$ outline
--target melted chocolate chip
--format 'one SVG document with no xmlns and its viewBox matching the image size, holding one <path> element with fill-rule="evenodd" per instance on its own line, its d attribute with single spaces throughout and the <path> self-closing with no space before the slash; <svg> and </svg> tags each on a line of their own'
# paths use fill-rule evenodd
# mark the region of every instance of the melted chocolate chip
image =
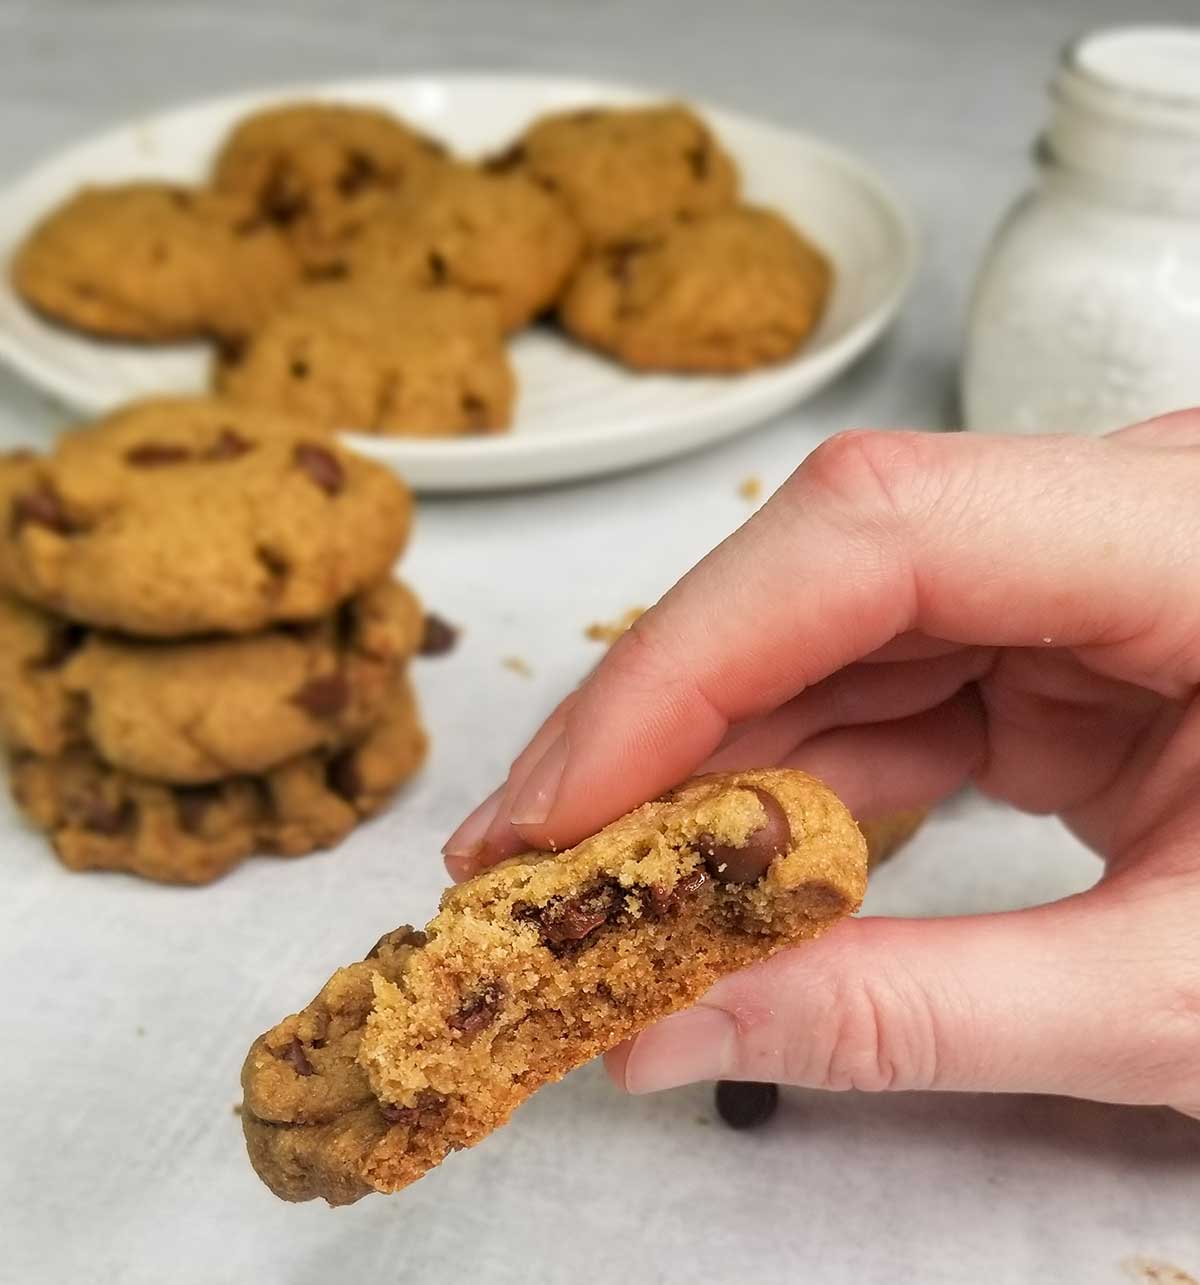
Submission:
<svg viewBox="0 0 1200 1285">
<path fill-rule="evenodd" d="M 504 987 L 498 981 L 485 986 L 481 991 L 465 1000 L 457 1012 L 446 1021 L 448 1026 L 469 1036 L 479 1033 L 494 1021 L 504 996 Z"/>
<path fill-rule="evenodd" d="M 292 702 L 314 718 L 333 718 L 344 711 L 350 700 L 349 686 L 344 676 L 337 672 L 309 679 L 291 698 Z"/>
<path fill-rule="evenodd" d="M 356 759 L 356 749 L 350 748 L 332 757 L 326 765 L 326 780 L 329 787 L 333 792 L 346 801 L 353 804 L 363 792 L 363 783 Z"/>
<path fill-rule="evenodd" d="M 387 1123 L 398 1125 L 411 1125 L 424 1121 L 432 1121 L 440 1116 L 446 1104 L 446 1098 L 430 1090 L 422 1090 L 417 1096 L 416 1105 L 404 1107 L 380 1101 L 380 1111 Z"/>
<path fill-rule="evenodd" d="M 752 1128 L 764 1123 L 773 1116 L 777 1108 L 779 1095 L 777 1085 L 770 1083 L 719 1081 L 716 1086 L 715 1095 L 716 1108 L 723 1121 L 731 1127 L 738 1130 Z"/>
<path fill-rule="evenodd" d="M 447 654 L 456 647 L 460 630 L 432 612 L 425 615 L 422 637 L 418 649 L 418 654 L 425 656 L 438 656 Z"/>
<path fill-rule="evenodd" d="M 312 481 L 329 495 L 337 495 L 344 488 L 344 470 L 337 456 L 324 447 L 309 443 L 300 443 L 295 447 L 294 456 L 296 464 L 303 469 Z"/>
<path fill-rule="evenodd" d="M 569 946 L 582 940 L 609 920 L 619 907 L 622 890 L 618 884 L 608 883 L 573 897 L 556 898 L 540 909 L 532 909 L 526 916 L 536 920 L 544 942 L 552 948 Z"/>
<path fill-rule="evenodd" d="M 291 1042 L 278 1056 L 280 1060 L 288 1063 L 299 1076 L 306 1077 L 314 1075 L 314 1068 L 306 1056 L 303 1046 L 298 1038 L 293 1038 Z"/>
<path fill-rule="evenodd" d="M 125 459 L 129 465 L 142 468 L 155 467 L 180 463 L 192 458 L 188 448 L 178 444 L 147 442 L 131 448 L 126 452 Z"/>
<path fill-rule="evenodd" d="M 404 945 L 415 947 L 425 946 L 427 938 L 424 932 L 408 927 L 401 927 L 383 935 L 374 945 L 364 958 L 369 960 L 378 957 L 385 945 L 399 946 Z"/>
<path fill-rule="evenodd" d="M 222 427 L 215 443 L 204 452 L 204 459 L 209 460 L 228 460 L 240 457 L 250 452 L 253 448 L 253 444 L 240 435 L 233 429 L 229 427 Z"/>
<path fill-rule="evenodd" d="M 70 519 L 58 493 L 46 483 L 36 490 L 15 497 L 12 504 L 10 526 L 14 534 L 27 525 L 41 526 L 63 535 L 70 535 L 76 528 Z"/>
<path fill-rule="evenodd" d="M 707 883 L 707 876 L 704 870 L 697 868 L 683 876 L 674 887 L 669 889 L 653 886 L 646 889 L 645 904 L 654 916 L 662 916 L 674 909 L 684 897 L 694 894 Z"/>
<path fill-rule="evenodd" d="M 694 843 L 712 877 L 720 883 L 743 884 L 753 882 L 762 876 L 775 858 L 787 851 L 791 845 L 791 833 L 787 815 L 775 797 L 765 790 L 751 787 L 765 811 L 765 823 L 750 835 L 743 846 L 719 845 L 711 834 L 700 834 Z"/>
</svg>

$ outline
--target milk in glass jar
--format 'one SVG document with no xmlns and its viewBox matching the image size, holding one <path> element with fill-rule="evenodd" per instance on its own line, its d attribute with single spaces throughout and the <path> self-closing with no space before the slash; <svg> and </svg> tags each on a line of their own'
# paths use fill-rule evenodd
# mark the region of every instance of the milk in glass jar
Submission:
<svg viewBox="0 0 1200 1285">
<path fill-rule="evenodd" d="M 1038 185 L 1012 209 L 998 231 L 976 286 L 963 369 L 963 407 L 968 428 L 988 431 L 1100 433 L 1169 410 L 1200 405 L 1200 27 L 1133 27 L 1094 32 L 1068 48 L 1053 83 L 1051 120 L 1037 147 Z"/>
</svg>

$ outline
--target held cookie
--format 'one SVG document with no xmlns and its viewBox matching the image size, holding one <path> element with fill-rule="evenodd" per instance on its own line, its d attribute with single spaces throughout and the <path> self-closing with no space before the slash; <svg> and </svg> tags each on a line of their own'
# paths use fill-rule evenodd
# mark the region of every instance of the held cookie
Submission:
<svg viewBox="0 0 1200 1285">
<path fill-rule="evenodd" d="M 738 194 L 738 175 L 733 161 L 721 148 L 704 122 L 683 104 L 667 104 L 642 108 L 573 110 L 540 118 L 512 148 L 489 163 L 494 170 L 522 169 L 562 198 L 592 245 L 604 245 L 624 237 L 643 224 L 684 215 L 700 215 L 732 206 Z"/>
<path fill-rule="evenodd" d="M 17 753 L 10 764 L 12 794 L 33 825 L 47 832 L 58 857 L 70 870 L 120 870 L 165 883 L 200 884 L 216 879 L 252 853 L 296 856 L 337 844 L 363 819 L 380 810 L 397 787 L 417 770 L 425 756 L 426 740 L 409 682 L 402 677 L 386 715 L 359 742 L 335 752 L 302 755 L 259 776 L 232 777 L 206 786 L 181 787 L 152 782 L 107 766 L 85 749 L 72 750 L 52 759 Z"/>
<path fill-rule="evenodd" d="M 261 323 L 300 276 L 297 257 L 277 229 L 237 200 L 182 186 L 148 182 L 86 188 L 41 220 L 17 251 L 10 270 L 14 287 L 29 305 L 56 322 L 104 337 L 161 342 L 211 336 L 224 338 L 241 334 Z"/>
<path fill-rule="evenodd" d="M 390 435 L 443 436 L 498 431 L 510 423 L 515 384 L 493 301 L 451 289 L 426 290 L 353 280 L 312 285 L 300 290 L 240 351 L 227 351 L 215 364 L 215 386 L 229 398 L 300 416 L 324 427 Z"/>
<path fill-rule="evenodd" d="M 831 286 L 829 260 L 779 216 L 767 210 L 742 207 L 706 217 L 643 231 L 590 256 L 578 272 L 559 307 L 562 323 L 573 336 L 637 369 L 691 372 L 738 372 L 785 359 L 795 351 L 818 323 Z"/>
<path fill-rule="evenodd" d="M 243 1068 L 243 1124 L 253 1165 L 274 1192 L 285 1199 L 348 1203 L 372 1191 L 394 1192 L 501 1125 L 531 1093 L 658 1019 L 695 1001 L 717 978 L 818 934 L 858 907 L 866 885 L 866 853 L 861 834 L 840 802 L 820 783 L 797 771 L 759 770 L 700 778 L 627 815 L 567 852 L 517 857 L 448 892 L 424 934 L 402 929 L 385 937 L 363 962 L 338 971 L 311 1004 L 255 1041 Z"/>
<path fill-rule="evenodd" d="M 384 578 L 407 539 L 412 505 L 407 488 L 384 467 L 349 452 L 317 427 L 281 415 L 212 398 L 172 398 L 137 403 L 96 423 L 62 435 L 48 456 L 19 453 L 0 457 L 0 587 L 77 621 L 143 635 L 169 637 L 213 631 L 249 632 L 277 622 L 315 619 L 332 611 L 339 601 Z"/>
<path fill-rule="evenodd" d="M 381 202 L 422 183 L 447 162 L 444 146 L 382 110 L 334 103 L 302 102 L 266 109 L 241 120 L 228 137 L 215 160 L 212 181 L 217 190 L 246 198 L 262 216 L 287 230 L 305 267 L 318 271 L 338 266 L 346 249 Z"/>
<path fill-rule="evenodd" d="M 423 618 L 419 602 L 405 586 L 389 580 L 343 603 L 333 615 L 305 625 L 283 626 L 244 637 L 178 641 L 145 641 L 75 626 L 7 596 L 0 596 L 0 727 L 9 746 L 52 757 L 70 748 L 86 747 L 107 764 L 147 778 L 175 784 L 204 784 L 232 775 L 257 774 L 305 752 L 335 749 L 361 737 L 387 710 L 404 665 L 422 643 Z"/>
<path fill-rule="evenodd" d="M 372 280 L 385 279 L 421 286 L 451 285 L 496 299 L 503 327 L 510 332 L 525 326 L 555 303 L 580 255 L 583 237 L 562 203 L 523 173 L 496 175 L 465 165 L 448 166 L 428 182 L 390 203 L 372 219 L 354 245 L 348 258 L 351 276 Z"/>
</svg>

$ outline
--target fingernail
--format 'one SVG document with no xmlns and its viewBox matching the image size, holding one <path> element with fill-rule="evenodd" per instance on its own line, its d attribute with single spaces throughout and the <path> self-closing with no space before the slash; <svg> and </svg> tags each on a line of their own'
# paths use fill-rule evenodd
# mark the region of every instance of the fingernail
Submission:
<svg viewBox="0 0 1200 1285">
<path fill-rule="evenodd" d="M 514 826 L 537 825 L 546 821 L 553 807 L 567 760 L 569 747 L 565 733 L 561 733 L 552 742 L 534 768 L 514 800 L 510 810 L 510 821 Z"/>
<path fill-rule="evenodd" d="M 448 858 L 471 858 L 477 853 L 488 829 L 496 815 L 504 786 L 493 791 L 459 826 L 440 850 Z"/>
<path fill-rule="evenodd" d="M 722 1010 L 709 1007 L 697 1007 L 668 1017 L 641 1033 L 635 1040 L 625 1065 L 625 1089 L 636 1094 L 655 1092 L 699 1081 L 729 1078 L 735 1064 L 736 1026 L 733 1018 Z"/>
</svg>

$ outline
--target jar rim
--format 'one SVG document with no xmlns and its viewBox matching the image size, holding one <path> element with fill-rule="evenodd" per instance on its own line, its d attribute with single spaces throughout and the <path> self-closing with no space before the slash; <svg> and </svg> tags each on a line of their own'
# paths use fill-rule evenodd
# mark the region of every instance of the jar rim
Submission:
<svg viewBox="0 0 1200 1285">
<path fill-rule="evenodd" d="M 1138 24 L 1091 29 L 1069 40 L 1062 49 L 1053 88 L 1057 96 L 1084 97 L 1091 105 L 1140 114 L 1148 110 L 1186 115 L 1200 114 L 1200 26 L 1157 24 Z M 1168 79 L 1167 87 L 1151 83 L 1152 70 Z M 1194 67 L 1193 93 L 1181 87 Z"/>
</svg>

